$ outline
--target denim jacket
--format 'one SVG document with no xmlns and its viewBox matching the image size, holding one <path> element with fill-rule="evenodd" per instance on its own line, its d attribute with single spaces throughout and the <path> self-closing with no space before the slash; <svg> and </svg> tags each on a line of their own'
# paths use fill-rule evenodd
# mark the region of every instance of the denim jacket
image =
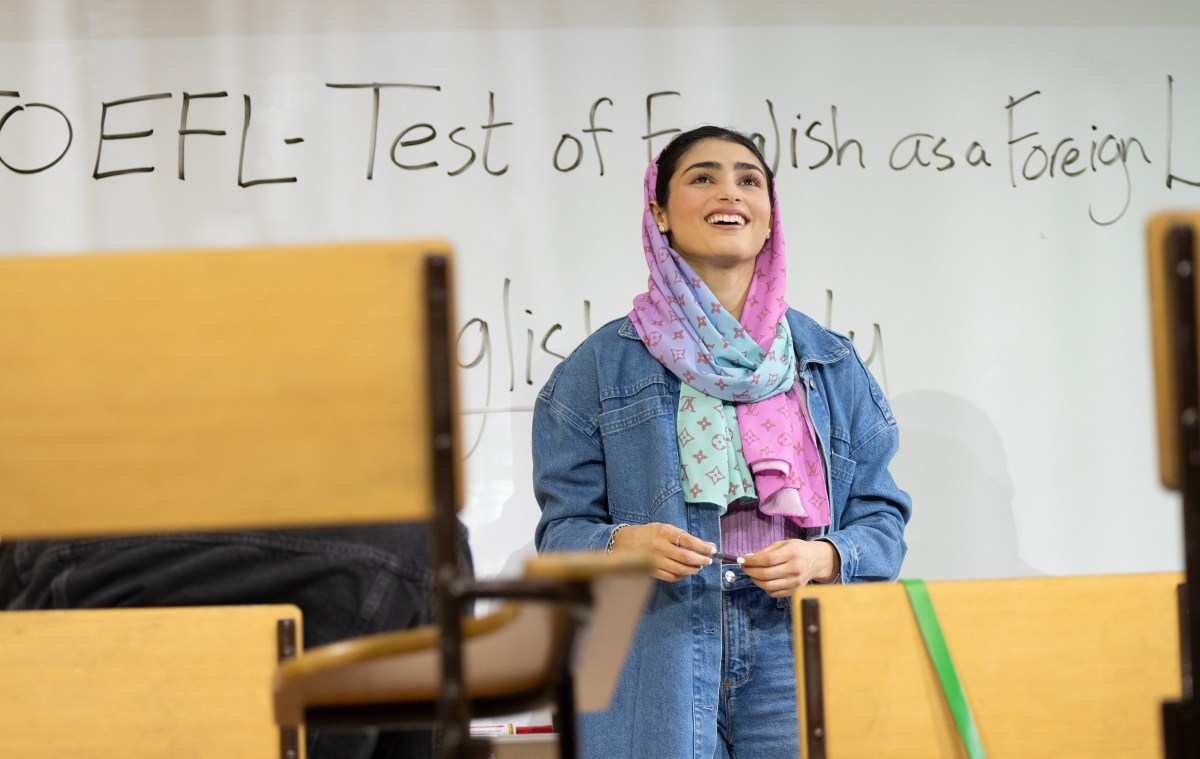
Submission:
<svg viewBox="0 0 1200 759">
<path fill-rule="evenodd" d="M 668 523 L 720 545 L 720 523 L 717 508 L 685 504 L 680 481 L 680 462 L 675 430 L 680 381 L 648 353 L 627 318 L 604 325 L 559 364 L 539 394 L 534 411 L 533 450 L 534 490 L 542 512 L 534 537 L 538 551 L 604 550 L 618 524 Z M 793 310 L 788 312 L 799 374 L 807 389 L 809 413 L 819 439 L 830 491 L 832 525 L 819 536 L 833 544 L 841 556 L 841 582 L 894 580 L 906 553 L 902 532 L 912 510 L 909 497 L 895 483 L 887 467 L 898 447 L 898 430 L 886 398 L 847 338 L 822 328 L 810 318 Z M 714 755 L 721 663 L 719 562 L 676 583 L 657 581 L 607 711 L 580 715 L 580 740 L 583 757 L 637 757 L 709 759 Z"/>
</svg>

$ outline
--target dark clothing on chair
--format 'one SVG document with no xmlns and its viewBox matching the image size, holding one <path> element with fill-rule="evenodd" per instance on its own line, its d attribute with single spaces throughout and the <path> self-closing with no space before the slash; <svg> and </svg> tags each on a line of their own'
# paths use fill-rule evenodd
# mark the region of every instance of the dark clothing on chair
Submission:
<svg viewBox="0 0 1200 759">
<path fill-rule="evenodd" d="M 396 524 L 226 533 L 197 533 L 60 541 L 0 542 L 0 608 L 13 610 L 290 603 L 302 609 L 305 647 L 371 634 L 433 623 L 433 555 L 427 523 Z M 402 759 L 434 756 L 434 737 L 430 731 L 337 733 L 309 731 L 308 742 L 310 759 Z M 465 528 L 460 533 L 460 563 L 465 573 L 473 572 Z"/>
</svg>

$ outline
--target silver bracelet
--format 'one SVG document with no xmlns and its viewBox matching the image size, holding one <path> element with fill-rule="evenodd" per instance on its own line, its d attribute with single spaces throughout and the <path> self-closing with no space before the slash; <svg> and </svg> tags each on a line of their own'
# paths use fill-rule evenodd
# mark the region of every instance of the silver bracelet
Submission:
<svg viewBox="0 0 1200 759">
<path fill-rule="evenodd" d="M 616 534 L 622 529 L 630 525 L 622 523 L 616 526 L 611 533 L 606 549 L 606 553 L 610 553 L 613 551 Z"/>
</svg>

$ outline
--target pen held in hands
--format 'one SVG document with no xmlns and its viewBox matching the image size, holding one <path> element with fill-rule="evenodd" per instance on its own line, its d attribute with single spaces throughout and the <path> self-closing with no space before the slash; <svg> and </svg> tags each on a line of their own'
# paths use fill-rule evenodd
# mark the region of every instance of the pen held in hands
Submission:
<svg viewBox="0 0 1200 759">
<path fill-rule="evenodd" d="M 723 562 L 732 563 L 736 563 L 741 566 L 745 561 L 744 557 L 732 555 L 720 552 L 713 552 L 713 558 L 719 559 Z"/>
</svg>

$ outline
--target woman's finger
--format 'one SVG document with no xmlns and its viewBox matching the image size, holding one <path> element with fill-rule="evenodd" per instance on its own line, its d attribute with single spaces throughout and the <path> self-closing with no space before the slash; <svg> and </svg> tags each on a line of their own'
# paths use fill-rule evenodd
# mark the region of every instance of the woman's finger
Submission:
<svg viewBox="0 0 1200 759">
<path fill-rule="evenodd" d="M 682 530 L 677 532 L 672 541 L 676 547 L 692 554 L 697 555 L 705 559 L 710 559 L 713 554 L 716 550 L 716 546 L 708 541 L 704 541 Z M 708 561 L 701 564 L 704 566 L 712 562 Z"/>
<path fill-rule="evenodd" d="M 654 576 L 669 581 L 675 581 L 695 574 L 703 568 L 703 565 L 698 566 L 676 561 L 666 557 L 659 557 L 655 562 Z"/>
</svg>

